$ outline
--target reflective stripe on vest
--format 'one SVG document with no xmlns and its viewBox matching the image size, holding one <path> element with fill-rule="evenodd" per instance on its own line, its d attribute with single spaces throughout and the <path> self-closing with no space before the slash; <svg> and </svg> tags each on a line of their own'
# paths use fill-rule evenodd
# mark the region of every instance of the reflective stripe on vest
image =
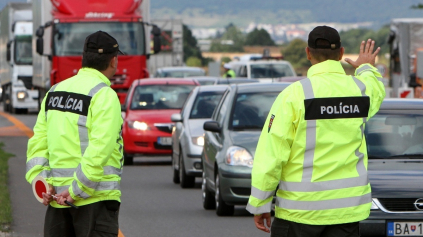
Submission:
<svg viewBox="0 0 423 237">
<path fill-rule="evenodd" d="M 311 182 L 313 170 L 313 165 L 316 142 L 316 120 L 305 120 L 306 124 L 306 140 L 303 167 L 303 174 L 301 182 L 296 182 L 280 181 L 279 186 L 279 190 L 294 192 L 304 192 L 323 191 L 347 188 L 363 186 L 367 185 L 369 181 L 364 163 L 364 154 L 359 151 L 361 144 L 355 149 L 355 155 L 359 158 L 356 167 L 359 177 L 346 178 L 342 179 L 316 182 Z M 361 196 L 320 201 L 305 201 L 287 200 L 277 196 L 276 205 L 282 208 L 288 209 L 309 210 L 321 210 L 338 208 L 355 206 L 371 202 L 371 194 L 365 194 Z M 300 81 L 303 88 L 305 99 L 312 99 L 315 97 L 310 79 L 309 78 Z M 366 87 L 362 82 L 355 78 L 353 78 L 361 92 L 361 93 L 364 98 Z M 363 124 L 360 126 L 362 139 L 364 135 L 364 124 L 367 118 L 363 118 Z"/>
<path fill-rule="evenodd" d="M 38 165 L 44 167 L 49 167 L 49 161 L 47 158 L 41 157 L 34 157 L 26 163 L 26 173 L 27 173 L 33 168 Z M 44 169 L 37 175 L 41 176 L 46 179 L 47 178 L 51 177 L 51 171 L 46 169 Z"/>
<path fill-rule="evenodd" d="M 365 65 L 359 69 L 357 69 L 356 74 L 358 75 L 365 71 L 369 70 L 373 70 L 372 69 L 369 65 Z M 377 77 L 378 80 L 383 83 L 383 78 L 379 77 Z"/>
</svg>

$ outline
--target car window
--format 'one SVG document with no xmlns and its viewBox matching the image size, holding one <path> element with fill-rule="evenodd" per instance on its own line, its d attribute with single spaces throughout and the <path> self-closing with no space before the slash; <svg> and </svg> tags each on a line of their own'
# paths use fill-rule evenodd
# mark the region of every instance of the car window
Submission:
<svg viewBox="0 0 423 237">
<path fill-rule="evenodd" d="M 247 72 L 247 68 L 246 66 L 242 66 L 241 68 L 240 66 L 239 74 L 236 76 L 241 77 L 248 77 Z"/>
<path fill-rule="evenodd" d="M 180 114 L 184 117 L 185 117 L 184 114 L 186 109 L 187 101 L 189 101 L 190 97 L 193 95 L 193 91 L 195 90 L 192 90 L 189 94 L 186 100 L 185 101 L 185 102 L 181 110 Z"/>
<path fill-rule="evenodd" d="M 241 93 L 237 95 L 234 107 L 232 111 L 229 128 L 232 129 L 257 129 L 261 130 L 263 128 L 265 121 L 273 103 L 277 96 L 278 96 L 279 92 L 262 92 L 260 93 Z"/>
<path fill-rule="evenodd" d="M 197 80 L 200 84 L 201 85 L 214 85 L 215 84 L 215 80 Z"/>
<path fill-rule="evenodd" d="M 382 111 L 377 114 L 368 121 L 365 129 L 365 133 L 369 158 L 391 157 L 407 155 L 416 155 L 423 154 L 423 113 L 419 113 L 415 111 L 409 111 L 409 113 L 404 113 L 404 109 L 403 111 L 389 111 L 391 112 Z"/>
<path fill-rule="evenodd" d="M 191 111 L 189 119 L 211 118 L 214 110 L 217 105 L 219 102 L 223 94 L 223 90 L 219 92 L 204 92 L 198 93 Z"/>
<path fill-rule="evenodd" d="M 192 70 L 185 71 L 179 70 L 177 71 L 169 71 L 163 72 L 163 77 L 181 78 L 190 77 L 201 76 L 205 76 L 205 72 L 203 71 L 190 71 Z"/>
<path fill-rule="evenodd" d="M 196 85 L 168 85 L 145 85 L 136 87 L 132 97 L 131 105 L 130 109 L 134 110 L 169 109 L 181 109 L 185 102 L 189 94 Z"/>
<path fill-rule="evenodd" d="M 223 105 L 225 104 L 229 93 L 230 93 L 230 90 L 226 90 L 223 95 L 221 100 L 218 105 L 218 107 L 214 112 L 212 116 L 212 117 L 214 120 L 219 122 L 219 124 L 222 124 L 218 121 L 223 121 L 221 120 L 225 117 L 223 116 L 226 111 L 226 109 L 223 109 L 223 112 L 222 109 Z"/>
<path fill-rule="evenodd" d="M 274 64 L 276 63 L 270 64 L 271 63 L 267 64 L 252 64 L 251 67 L 251 78 L 270 78 L 289 77 L 294 76 L 294 74 L 291 68 L 288 64 Z"/>
</svg>

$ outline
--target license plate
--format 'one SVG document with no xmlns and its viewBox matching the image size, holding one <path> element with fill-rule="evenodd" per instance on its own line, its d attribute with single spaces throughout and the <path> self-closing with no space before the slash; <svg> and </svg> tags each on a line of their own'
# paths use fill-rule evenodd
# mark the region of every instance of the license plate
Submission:
<svg viewBox="0 0 423 237">
<path fill-rule="evenodd" d="M 387 225 L 387 236 L 423 236 L 423 222 L 388 222 Z"/>
<path fill-rule="evenodd" d="M 158 137 L 157 142 L 158 144 L 166 146 L 172 145 L 172 137 Z"/>
</svg>

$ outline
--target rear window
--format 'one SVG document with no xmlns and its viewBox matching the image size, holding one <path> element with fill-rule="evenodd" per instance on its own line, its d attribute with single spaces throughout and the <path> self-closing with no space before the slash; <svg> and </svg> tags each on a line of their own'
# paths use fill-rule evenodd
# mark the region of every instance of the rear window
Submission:
<svg viewBox="0 0 423 237">
<path fill-rule="evenodd" d="M 189 94 L 196 85 L 144 85 L 142 86 L 138 86 L 136 87 L 132 97 L 130 109 L 135 110 L 174 109 L 181 109 L 183 106 Z"/>
<path fill-rule="evenodd" d="M 235 105 L 232 111 L 231 122 L 230 126 L 233 130 L 246 129 L 256 129 L 261 130 L 263 127 L 268 114 L 274 101 L 279 94 L 279 92 L 264 92 L 262 93 L 242 93 L 238 94 L 236 98 Z"/>
<path fill-rule="evenodd" d="M 251 67 L 251 78 L 275 78 L 286 77 L 290 77 L 294 76 L 294 74 L 290 66 L 286 64 L 252 64 Z"/>
<path fill-rule="evenodd" d="M 176 71 L 165 71 L 162 73 L 162 77 L 168 78 L 166 77 L 175 78 L 181 78 L 190 77 L 201 76 L 205 76 L 205 72 L 203 71 L 198 70 L 198 71 L 191 70 L 185 71 L 180 70 Z"/>
<path fill-rule="evenodd" d="M 190 115 L 190 119 L 196 119 L 211 118 L 214 110 L 219 102 L 224 92 L 222 91 L 220 92 L 202 92 L 198 94 L 194 102 Z"/>
<path fill-rule="evenodd" d="M 406 157 L 412 158 L 415 157 L 422 157 L 423 153 L 423 113 L 415 111 L 389 111 L 391 112 L 381 111 L 367 122 L 365 132 L 366 139 L 369 158 L 383 158 Z"/>
</svg>

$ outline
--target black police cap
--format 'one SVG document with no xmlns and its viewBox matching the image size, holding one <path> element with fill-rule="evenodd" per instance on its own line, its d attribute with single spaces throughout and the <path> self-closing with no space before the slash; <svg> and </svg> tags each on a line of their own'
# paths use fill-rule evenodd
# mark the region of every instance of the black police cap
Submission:
<svg viewBox="0 0 423 237">
<path fill-rule="evenodd" d="M 104 53 L 113 53 L 117 52 L 121 54 L 125 54 L 119 50 L 119 46 L 117 41 L 112 36 L 105 32 L 101 31 L 98 31 L 88 36 L 87 37 L 84 44 L 84 52 L 92 52 L 101 54 Z"/>
<path fill-rule="evenodd" d="M 336 29 L 326 26 L 318 26 L 311 31 L 309 35 L 308 41 L 308 45 L 310 48 L 319 49 L 339 49 L 341 46 L 341 40 L 338 32 Z M 330 43 L 328 44 L 316 44 L 317 40 L 319 40 L 319 39 L 328 41 Z"/>
</svg>

